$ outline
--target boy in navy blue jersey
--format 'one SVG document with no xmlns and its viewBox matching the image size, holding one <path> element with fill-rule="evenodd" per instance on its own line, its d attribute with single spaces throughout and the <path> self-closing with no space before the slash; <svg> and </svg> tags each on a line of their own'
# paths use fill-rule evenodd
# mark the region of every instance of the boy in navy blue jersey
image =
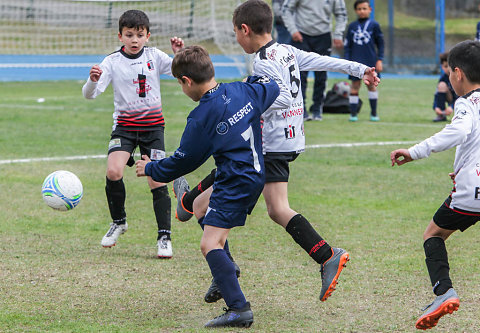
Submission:
<svg viewBox="0 0 480 333">
<path fill-rule="evenodd" d="M 439 55 L 439 57 L 443 73 L 440 77 L 437 86 L 436 92 L 434 98 L 433 108 L 436 114 L 436 118 L 432 119 L 435 122 L 447 121 L 447 116 L 453 113 L 453 107 L 455 102 L 458 97 L 455 92 L 450 82 L 449 77 L 448 56 L 449 52 L 444 52 Z"/>
<path fill-rule="evenodd" d="M 357 0 L 354 4 L 355 11 L 358 17 L 357 21 L 351 23 L 348 28 L 344 46 L 345 54 L 345 59 L 358 62 L 366 65 L 370 67 L 375 67 L 377 74 L 383 70 L 384 43 L 383 34 L 378 23 L 369 17 L 372 10 L 368 0 Z M 353 122 L 358 121 L 359 90 L 361 85 L 361 79 L 350 75 L 351 84 L 350 101 L 351 114 L 349 120 Z M 372 85 L 368 87 L 368 93 L 371 110 L 370 121 L 376 121 L 380 120 L 377 114 L 377 107 L 378 93 L 376 86 Z"/>
<path fill-rule="evenodd" d="M 151 162 L 147 156 L 142 156 L 143 160 L 137 161 L 137 176 L 151 176 L 154 180 L 167 183 L 196 169 L 213 155 L 217 170 L 207 213 L 203 220 L 204 231 L 201 241 L 201 250 L 209 265 L 213 277 L 220 289 L 228 308 L 224 314 L 208 322 L 205 327 L 243 326 L 248 328 L 253 322 L 253 313 L 240 288 L 233 264 L 224 250 L 224 245 L 231 227 L 244 226 L 247 214 L 251 213 L 264 187 L 265 177 L 260 124 L 260 116 L 275 100 L 279 94 L 279 88 L 277 84 L 266 77 L 249 77 L 246 82 L 235 82 L 227 84 L 219 84 L 215 81 L 213 65 L 206 50 L 199 46 L 192 46 L 179 51 L 172 62 L 172 73 L 177 79 L 185 94 L 195 101 L 199 101 L 199 105 L 188 115 L 186 127 L 182 136 L 179 147 L 172 156 L 162 160 Z"/>
</svg>

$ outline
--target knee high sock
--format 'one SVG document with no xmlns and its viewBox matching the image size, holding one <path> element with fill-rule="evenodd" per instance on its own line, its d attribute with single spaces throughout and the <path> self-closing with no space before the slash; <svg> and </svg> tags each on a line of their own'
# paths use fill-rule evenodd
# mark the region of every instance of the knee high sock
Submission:
<svg viewBox="0 0 480 333">
<path fill-rule="evenodd" d="M 439 237 L 431 237 L 424 242 L 424 249 L 426 257 L 425 261 L 433 288 L 434 293 L 438 296 L 443 294 L 450 288 L 452 288 L 452 282 L 449 276 L 449 267 L 447 251 L 446 249 L 444 240 Z"/>
<path fill-rule="evenodd" d="M 151 190 L 153 198 L 153 208 L 155 213 L 158 229 L 158 233 L 157 240 L 166 235 L 168 240 L 170 239 L 171 229 L 171 201 L 168 190 L 167 185 L 165 185 Z"/>
<path fill-rule="evenodd" d="M 215 281 L 219 288 L 228 308 L 237 309 L 242 309 L 246 304 L 246 299 L 240 287 L 233 264 L 223 249 L 213 249 L 206 255 L 206 259 L 211 271 L 211 273 Z"/>
<path fill-rule="evenodd" d="M 234 262 L 234 260 L 230 252 L 229 247 L 228 238 L 225 242 L 224 247 L 225 252 L 232 262 Z M 202 229 L 202 230 L 204 229 L 203 220 L 204 219 L 203 217 L 199 219 L 198 222 Z"/>
<path fill-rule="evenodd" d="M 358 111 L 359 97 L 358 95 L 350 95 L 349 99 L 350 107 L 350 113 L 352 117 L 357 116 Z"/>
<path fill-rule="evenodd" d="M 106 178 L 106 183 L 105 190 L 110 213 L 112 219 L 114 223 L 119 224 L 125 224 L 126 220 L 125 204 L 126 194 L 123 178 L 119 180 L 115 181 Z"/>
<path fill-rule="evenodd" d="M 317 263 L 322 264 L 330 258 L 332 254 L 331 248 L 313 228 L 306 218 L 305 218 L 300 214 L 296 214 L 289 222 L 286 227 L 286 231 L 291 235 L 295 242 L 299 244 Z"/>
<path fill-rule="evenodd" d="M 193 202 L 196 197 L 202 193 L 208 188 L 213 185 L 215 177 L 216 169 L 213 169 L 210 174 L 203 179 L 196 187 L 192 188 L 189 192 L 185 193 L 184 197 L 182 199 L 183 207 L 188 210 L 188 211 L 193 212 Z"/>
<path fill-rule="evenodd" d="M 434 108 L 438 107 L 440 110 L 445 111 L 446 107 L 447 98 L 447 94 L 443 92 L 438 92 L 435 94 L 434 101 Z"/>
<path fill-rule="evenodd" d="M 377 117 L 377 107 L 378 95 L 378 91 L 369 91 L 368 93 L 371 110 L 371 116 Z"/>
</svg>

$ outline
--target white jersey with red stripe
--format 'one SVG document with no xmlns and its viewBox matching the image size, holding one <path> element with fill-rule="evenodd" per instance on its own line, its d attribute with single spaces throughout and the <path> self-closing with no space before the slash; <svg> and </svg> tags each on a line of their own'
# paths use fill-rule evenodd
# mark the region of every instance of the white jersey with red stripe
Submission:
<svg viewBox="0 0 480 333">
<path fill-rule="evenodd" d="M 262 131 L 263 147 L 263 153 L 278 152 L 284 153 L 289 152 L 301 153 L 305 148 L 305 136 L 303 124 L 304 109 L 302 92 L 300 86 L 300 71 L 332 71 L 339 72 L 362 78 L 368 67 L 359 63 L 303 51 L 289 45 L 279 44 L 272 40 L 257 51 L 253 64 L 253 74 L 259 76 L 268 76 L 274 79 L 280 88 L 280 94 L 272 106 L 262 115 L 263 125 Z"/>
<path fill-rule="evenodd" d="M 97 82 L 92 82 L 89 77 L 82 90 L 83 94 L 87 99 L 92 99 L 103 93 L 110 83 L 113 87 L 114 97 L 113 129 L 120 127 L 126 130 L 140 131 L 151 130 L 165 125 L 162 109 L 159 75 L 164 74 L 171 75 L 172 58 L 165 53 L 154 47 L 144 47 L 137 55 L 128 55 L 121 49 L 107 56 L 99 65 L 102 70 L 102 74 Z"/>
<path fill-rule="evenodd" d="M 480 88 L 464 96 L 457 99 L 454 108 L 454 115 L 450 124 L 446 125 L 444 129 L 427 139 L 409 148 L 409 152 L 413 160 L 427 157 L 433 152 L 438 152 L 447 150 L 456 146 L 455 160 L 453 165 L 455 175 L 454 188 L 451 194 L 453 198 L 449 207 L 453 209 L 457 208 L 473 212 L 480 212 Z"/>
</svg>

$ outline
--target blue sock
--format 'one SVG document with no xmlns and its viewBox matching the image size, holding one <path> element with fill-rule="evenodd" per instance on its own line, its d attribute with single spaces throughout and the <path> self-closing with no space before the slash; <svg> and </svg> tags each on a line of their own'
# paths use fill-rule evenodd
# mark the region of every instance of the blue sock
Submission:
<svg viewBox="0 0 480 333">
<path fill-rule="evenodd" d="M 237 279 L 234 266 L 232 262 L 228 257 L 226 253 L 223 249 L 213 249 L 206 255 L 206 259 L 211 271 L 214 280 L 218 286 L 228 308 L 236 309 L 240 309 L 244 308 L 246 304 L 246 300 Z"/>
<path fill-rule="evenodd" d="M 444 111 L 446 109 L 445 105 L 447 101 L 447 94 L 445 93 L 437 92 L 434 97 L 434 104 L 433 106 L 434 110 L 437 106 L 440 110 Z"/>
</svg>

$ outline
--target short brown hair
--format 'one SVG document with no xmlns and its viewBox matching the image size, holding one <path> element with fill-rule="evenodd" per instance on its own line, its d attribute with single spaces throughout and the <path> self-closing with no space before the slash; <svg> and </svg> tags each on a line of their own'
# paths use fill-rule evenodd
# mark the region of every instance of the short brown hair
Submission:
<svg viewBox="0 0 480 333">
<path fill-rule="evenodd" d="M 449 52 L 448 51 L 446 52 L 440 53 L 439 56 L 440 64 L 444 64 L 443 63 L 448 61 Z"/>
<path fill-rule="evenodd" d="M 172 63 L 172 75 L 176 78 L 183 80 L 182 77 L 185 76 L 191 79 L 196 83 L 201 83 L 206 82 L 213 78 L 215 74 L 213 64 L 207 51 L 203 47 L 194 45 L 186 47 L 176 53 Z"/>
<path fill-rule="evenodd" d="M 129 28 L 133 28 L 139 30 L 145 28 L 148 34 L 149 32 L 149 19 L 147 15 L 143 11 L 137 10 L 128 10 L 121 15 L 119 19 L 119 31 L 121 35 L 124 27 Z"/>
<path fill-rule="evenodd" d="M 265 1 L 259 0 L 248 0 L 242 4 L 237 7 L 234 11 L 233 16 L 233 23 L 236 28 L 240 29 L 242 24 L 246 24 L 255 34 L 263 34 L 272 32 L 273 15 L 270 7 Z"/>
</svg>

